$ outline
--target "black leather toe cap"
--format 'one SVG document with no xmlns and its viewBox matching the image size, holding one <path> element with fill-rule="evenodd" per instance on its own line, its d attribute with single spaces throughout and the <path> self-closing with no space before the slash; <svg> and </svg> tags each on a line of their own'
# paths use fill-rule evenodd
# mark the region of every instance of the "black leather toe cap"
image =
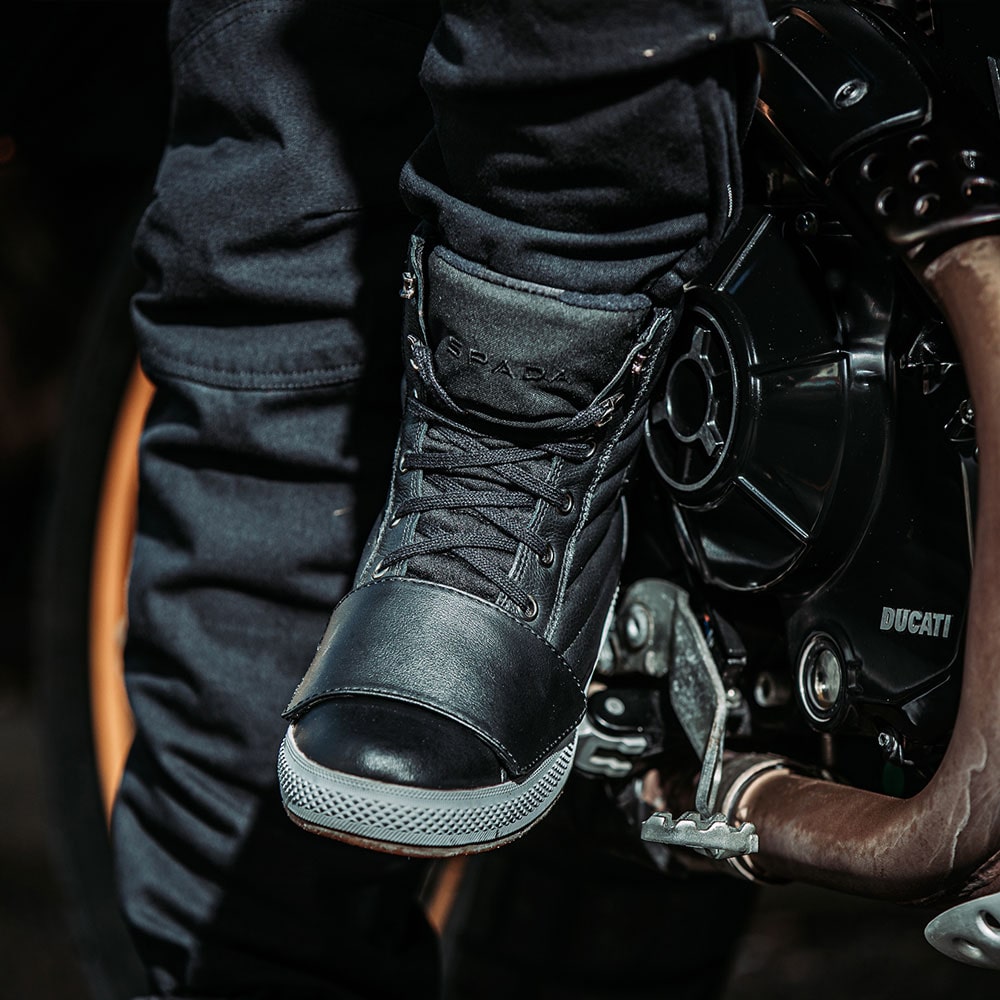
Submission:
<svg viewBox="0 0 1000 1000">
<path fill-rule="evenodd" d="M 295 724 L 293 729 L 296 745 L 305 756 L 320 766 L 355 776 L 414 787 L 445 789 L 470 788 L 498 784 L 507 778 L 496 755 L 467 727 L 448 718 L 407 703 L 367 697 L 343 697 L 314 704 Z"/>
</svg>

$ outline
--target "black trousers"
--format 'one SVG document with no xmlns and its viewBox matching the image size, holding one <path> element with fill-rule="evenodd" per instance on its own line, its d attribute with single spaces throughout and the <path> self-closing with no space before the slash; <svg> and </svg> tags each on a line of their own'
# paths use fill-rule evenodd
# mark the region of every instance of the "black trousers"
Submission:
<svg viewBox="0 0 1000 1000">
<path fill-rule="evenodd" d="M 398 415 L 398 271 L 414 214 L 454 250 L 506 274 L 582 291 L 646 291 L 670 301 L 710 255 L 739 206 L 738 128 L 753 96 L 752 40 L 768 31 L 759 0 L 555 0 L 429 4 L 408 0 L 177 0 L 170 16 L 175 95 L 170 141 L 135 246 L 149 281 L 133 305 L 141 359 L 158 390 L 142 440 L 139 524 L 130 589 L 127 680 L 138 729 L 112 824 L 122 905 L 150 973 L 150 996 L 342 998 L 464 996 L 628 997 L 658 986 L 666 996 L 712 995 L 735 924 L 704 934 L 710 912 L 742 887 L 708 890 L 702 882 L 674 886 L 598 852 L 564 817 L 515 849 L 475 862 L 462 905 L 468 916 L 444 963 L 416 899 L 426 868 L 303 834 L 281 814 L 274 760 L 284 725 L 279 714 L 311 657 L 331 609 L 349 585 L 360 546 L 381 505 Z"/>
</svg>

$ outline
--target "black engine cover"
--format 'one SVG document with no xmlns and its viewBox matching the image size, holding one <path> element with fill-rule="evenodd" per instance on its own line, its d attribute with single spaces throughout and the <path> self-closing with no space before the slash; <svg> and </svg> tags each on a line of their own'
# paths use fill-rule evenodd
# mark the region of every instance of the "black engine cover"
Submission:
<svg viewBox="0 0 1000 1000">
<path fill-rule="evenodd" d="M 647 426 L 649 453 L 671 496 L 674 528 L 708 605 L 724 607 L 737 631 L 750 637 L 775 605 L 780 608 L 791 688 L 815 729 L 881 731 L 888 727 L 904 739 L 932 746 L 946 738 L 953 718 L 970 564 L 970 504 L 974 491 L 974 447 L 964 414 L 965 386 L 949 336 L 930 305 L 878 248 L 854 238 L 820 205 L 747 209 L 741 226 L 700 287 L 692 289 Z M 818 638 L 840 658 L 845 676 L 827 709 L 802 697 L 797 665 Z M 763 666 L 750 648 L 750 668 Z"/>
</svg>

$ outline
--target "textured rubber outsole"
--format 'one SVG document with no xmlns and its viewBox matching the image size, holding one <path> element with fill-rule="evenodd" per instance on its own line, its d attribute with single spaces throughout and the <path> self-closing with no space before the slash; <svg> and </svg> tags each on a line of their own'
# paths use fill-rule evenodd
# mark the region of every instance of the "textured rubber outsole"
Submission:
<svg viewBox="0 0 1000 1000">
<path fill-rule="evenodd" d="M 417 856 L 444 857 L 493 849 L 518 838 L 542 818 L 555 803 L 570 774 L 576 746 L 576 736 L 543 761 L 526 780 L 470 789 L 428 789 L 381 782 L 318 766 L 298 749 L 290 726 L 279 751 L 278 768 L 280 790 L 285 809 L 294 822 L 308 831 L 384 852 Z"/>
</svg>

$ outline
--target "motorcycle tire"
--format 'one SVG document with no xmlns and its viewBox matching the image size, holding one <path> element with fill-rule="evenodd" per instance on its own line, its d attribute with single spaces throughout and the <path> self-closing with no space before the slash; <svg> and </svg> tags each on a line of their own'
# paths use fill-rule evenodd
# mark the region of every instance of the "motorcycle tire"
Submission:
<svg viewBox="0 0 1000 1000">
<path fill-rule="evenodd" d="M 107 820 L 131 738 L 131 721 L 123 685 L 125 590 L 134 524 L 138 436 L 152 389 L 137 370 L 128 303 L 138 281 L 125 238 L 102 281 L 81 338 L 81 349 L 57 450 L 37 573 L 34 622 L 35 678 L 42 727 L 43 765 L 46 773 L 50 839 L 84 973 L 95 1000 L 126 1000 L 145 991 L 145 977 L 115 900 Z"/>
</svg>

